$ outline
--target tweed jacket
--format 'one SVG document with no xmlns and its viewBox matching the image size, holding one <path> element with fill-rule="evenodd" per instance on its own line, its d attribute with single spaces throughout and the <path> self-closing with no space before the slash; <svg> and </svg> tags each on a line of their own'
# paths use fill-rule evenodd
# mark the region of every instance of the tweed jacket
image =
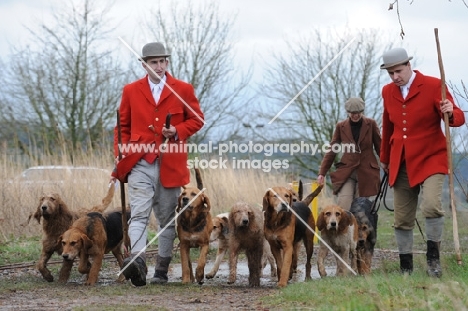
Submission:
<svg viewBox="0 0 468 311">
<path fill-rule="evenodd" d="M 441 80 L 437 78 L 426 76 L 415 70 L 416 76 L 410 87 L 407 97 L 403 99 L 399 86 L 392 83 L 385 85 L 382 90 L 383 103 L 384 107 L 383 115 L 382 144 L 380 159 L 382 163 L 388 164 L 389 174 L 389 185 L 393 186 L 396 180 L 401 163 L 405 160 L 410 187 L 413 187 L 421 183 L 430 176 L 437 173 L 448 174 L 448 165 L 446 140 L 442 130 L 441 121 L 443 117 L 440 107 L 441 95 Z M 453 116 L 450 120 L 449 126 L 456 127 L 463 125 L 465 121 L 464 113 L 454 104 Z M 447 99 L 454 103 L 452 96 L 447 90 Z"/>
<path fill-rule="evenodd" d="M 156 106 L 150 87 L 147 76 L 128 85 L 124 86 L 119 110 L 120 114 L 120 124 L 122 145 L 138 146 L 132 150 L 124 150 L 124 158 L 119 162 L 113 175 L 121 181 L 125 182 L 129 173 L 136 163 L 149 152 L 157 152 L 157 161 L 160 161 L 160 181 L 164 187 L 179 187 L 190 183 L 190 175 L 187 164 L 188 155 L 185 149 L 180 147 L 184 145 L 189 137 L 198 131 L 203 125 L 204 116 L 194 92 L 193 86 L 180 80 L 174 78 L 166 71 L 166 84 L 163 88 L 159 101 Z M 171 137 L 164 152 L 160 152 L 160 147 L 166 138 L 161 134 L 168 113 L 172 114 L 171 123 L 176 129 L 178 141 Z M 117 125 L 114 130 L 114 152 L 117 157 L 119 150 L 118 141 L 118 130 Z"/>
<path fill-rule="evenodd" d="M 350 150 L 343 150 L 341 158 L 335 165 L 336 170 L 330 173 L 333 189 L 333 193 L 337 194 L 343 185 L 350 176 L 354 170 L 357 170 L 358 186 L 360 196 L 367 197 L 372 196 L 377 194 L 380 186 L 380 169 L 377 157 L 380 151 L 381 138 L 379 129 L 375 120 L 363 116 L 358 145 L 356 145 L 352 134 L 350 120 L 349 118 L 337 123 L 330 145 L 343 144 L 351 144 L 355 145 L 355 153 Z M 331 167 L 337 154 L 330 150 L 323 158 L 319 172 L 319 174 L 325 176 Z"/>
</svg>

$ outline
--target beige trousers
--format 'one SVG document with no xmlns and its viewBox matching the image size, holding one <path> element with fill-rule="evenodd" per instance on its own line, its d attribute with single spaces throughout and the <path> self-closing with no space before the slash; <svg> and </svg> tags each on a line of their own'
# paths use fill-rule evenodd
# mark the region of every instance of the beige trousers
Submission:
<svg viewBox="0 0 468 311">
<path fill-rule="evenodd" d="M 436 174 L 429 177 L 421 184 L 414 187 L 410 187 L 405 163 L 402 163 L 395 183 L 393 187 L 394 193 L 394 228 L 402 230 L 411 230 L 414 228 L 418 201 L 418 195 L 422 189 L 422 198 L 420 206 L 423 217 L 428 218 L 438 218 L 444 216 L 444 211 L 442 208 L 442 195 L 443 183 L 445 178 L 445 174 Z"/>
<path fill-rule="evenodd" d="M 352 203 L 353 199 L 359 197 L 358 180 L 357 176 L 357 172 L 355 169 L 353 172 L 344 184 L 340 190 L 337 195 L 337 205 L 346 210 L 349 211 Z"/>
</svg>

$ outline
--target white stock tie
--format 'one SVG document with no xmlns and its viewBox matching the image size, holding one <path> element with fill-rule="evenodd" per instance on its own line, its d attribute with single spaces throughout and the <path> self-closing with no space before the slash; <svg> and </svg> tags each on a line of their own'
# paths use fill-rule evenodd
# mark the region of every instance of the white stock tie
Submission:
<svg viewBox="0 0 468 311">
<path fill-rule="evenodd" d="M 156 104 L 157 106 L 161 93 L 161 87 L 158 85 L 156 85 L 153 89 L 153 96 Z"/>
<path fill-rule="evenodd" d="M 409 90 L 408 86 L 404 85 L 406 86 L 404 86 L 401 88 L 402 96 L 405 100 L 409 92 Z"/>
</svg>

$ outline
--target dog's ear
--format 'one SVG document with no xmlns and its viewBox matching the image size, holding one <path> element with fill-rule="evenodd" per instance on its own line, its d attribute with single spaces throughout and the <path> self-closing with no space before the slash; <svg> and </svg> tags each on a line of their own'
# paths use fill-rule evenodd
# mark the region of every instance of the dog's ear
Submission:
<svg viewBox="0 0 468 311">
<path fill-rule="evenodd" d="M 63 234 L 61 235 L 60 235 L 57 241 L 57 244 L 60 246 L 62 242 L 63 238 Z"/>
<path fill-rule="evenodd" d="M 291 208 L 293 204 L 293 198 L 295 194 L 294 191 L 290 190 L 289 191 L 289 201 L 288 203 Z"/>
<path fill-rule="evenodd" d="M 178 199 L 178 203 L 176 208 L 176 212 L 179 213 L 182 208 L 182 201 L 181 203 L 182 199 L 182 195 L 179 195 Z"/>
<path fill-rule="evenodd" d="M 303 184 L 301 179 L 299 180 L 298 191 L 298 201 L 302 201 L 303 197 Z"/>
<path fill-rule="evenodd" d="M 69 208 L 65 205 L 65 203 L 62 199 L 59 194 L 54 193 L 53 196 L 55 199 L 56 200 L 59 211 L 62 212 Z"/>
<path fill-rule="evenodd" d="M 203 196 L 204 205 L 205 205 L 207 211 L 210 211 L 211 210 L 211 206 L 210 201 L 208 197 L 202 194 Z"/>
<path fill-rule="evenodd" d="M 224 216 L 219 220 L 221 220 L 220 224 L 222 227 L 222 234 L 226 235 L 229 234 L 228 217 Z"/>
<path fill-rule="evenodd" d="M 347 227 L 353 224 L 353 220 L 354 216 L 351 212 L 344 210 L 342 210 L 341 213 L 341 217 L 338 230 L 341 231 L 345 230 Z"/>
<path fill-rule="evenodd" d="M 93 242 L 89 239 L 87 235 L 83 234 L 82 233 L 81 237 L 83 244 L 84 249 L 88 249 L 92 247 L 93 246 Z"/>
<path fill-rule="evenodd" d="M 36 211 L 33 215 L 33 216 L 37 221 L 40 225 L 40 222 L 42 215 L 41 209 L 43 200 L 44 200 L 44 197 L 42 197 L 39 199 L 39 203 L 37 207 Z M 29 223 L 29 219 L 28 218 L 28 223 Z M 31 214 L 30 216 L 29 218 L 31 218 Z"/>
<path fill-rule="evenodd" d="M 375 245 L 377 237 L 377 235 L 376 228 L 371 225 L 369 225 L 369 228 L 370 232 L 368 238 L 372 244 L 373 245 Z"/>
<path fill-rule="evenodd" d="M 269 203 L 268 198 L 270 195 L 270 190 L 268 190 L 265 194 L 263 198 L 263 209 L 262 209 L 264 212 L 268 210 Z"/>
<path fill-rule="evenodd" d="M 232 210 L 229 214 L 228 219 L 228 227 L 229 227 L 233 226 L 231 227 L 235 228 L 234 217 Z"/>
<path fill-rule="evenodd" d="M 316 225 L 318 230 L 321 231 L 324 229 L 325 229 L 326 225 L 324 214 L 323 210 L 322 212 L 320 212 L 318 217 Z"/>
</svg>

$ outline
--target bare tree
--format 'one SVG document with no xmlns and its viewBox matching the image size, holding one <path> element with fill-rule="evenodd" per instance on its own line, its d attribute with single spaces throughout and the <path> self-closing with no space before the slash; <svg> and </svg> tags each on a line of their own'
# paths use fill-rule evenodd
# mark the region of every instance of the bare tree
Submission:
<svg viewBox="0 0 468 311">
<path fill-rule="evenodd" d="M 453 155 L 452 159 L 453 161 L 453 173 L 456 181 L 455 192 L 463 192 L 456 195 L 464 198 L 466 203 L 468 200 L 468 143 L 466 139 L 468 131 L 468 125 L 466 122 L 462 128 L 452 128 L 450 132 Z M 455 99 L 457 100 L 458 104 L 462 109 L 468 106 L 468 89 L 462 80 L 459 85 L 449 82 L 448 85 Z M 464 110 L 465 114 L 468 111 Z"/>
<path fill-rule="evenodd" d="M 396 5 L 396 12 L 398 19 L 399 24 L 401 29 L 400 30 L 400 36 L 403 40 L 405 35 L 403 24 L 400 12 L 400 0 L 393 0 L 393 1 L 389 3 L 388 11 L 389 10 L 393 10 Z M 466 7 L 468 8 L 468 4 L 466 0 L 460 0 L 465 6 Z M 407 1 L 411 4 L 415 1 L 413 0 L 409 0 Z M 447 1 L 451 2 L 451 0 L 449 0 Z"/>
<path fill-rule="evenodd" d="M 94 7 L 91 1 L 87 0 L 76 4 L 72 3 L 54 13 L 55 24 L 52 26 L 41 23 L 39 31 L 29 30 L 34 40 L 30 46 L 15 49 L 7 64 L 7 83 L 0 86 L 9 110 L 2 116 L 15 132 L 24 134 L 29 140 L 19 139 L 27 145 L 32 142 L 49 152 L 53 152 L 54 145 L 62 141 L 71 151 L 108 138 L 107 129 L 115 124 L 115 112 L 121 92 L 121 88 L 125 81 L 125 75 L 119 63 L 112 54 L 108 38 L 115 41 L 115 37 L 107 37 L 112 29 L 107 26 L 106 16 L 109 7 L 103 9 Z"/>
<path fill-rule="evenodd" d="M 273 137 L 269 139 L 286 139 L 290 142 L 301 142 L 314 143 L 321 145 L 330 141 L 337 122 L 345 117 L 344 103 L 350 97 L 362 97 L 366 103 L 365 115 L 380 122 L 381 114 L 381 88 L 383 84 L 381 78 L 386 77 L 379 68 L 382 52 L 390 48 L 390 44 L 384 45 L 380 43 L 383 35 L 379 31 L 373 30 L 361 32 L 356 35 L 350 32 L 346 33 L 339 33 L 328 29 L 326 33 L 316 30 L 297 39 L 289 39 L 285 41 L 290 51 L 274 55 L 275 60 L 265 72 L 266 82 L 260 91 L 265 96 L 269 98 L 269 105 L 276 108 L 265 115 L 274 122 L 264 128 L 265 133 L 278 133 L 277 138 Z M 314 156 L 307 154 L 296 154 L 294 158 L 300 168 L 299 172 L 303 175 L 317 174 L 322 155 Z M 287 103 L 291 103 L 282 114 L 277 115 Z M 344 49 L 354 38 L 356 40 Z M 331 62 L 341 51 L 341 55 Z M 304 90 L 304 86 L 311 84 Z"/>
<path fill-rule="evenodd" d="M 196 5 L 191 1 L 171 1 L 169 10 L 163 10 L 159 4 L 156 9 L 151 9 L 144 25 L 144 29 L 151 32 L 149 36 L 155 40 L 164 42 L 171 51 L 171 55 L 169 72 L 177 78 L 192 84 L 205 116 L 206 123 L 202 130 L 191 138 L 193 142 L 199 142 L 205 139 L 215 139 L 222 140 L 234 137 L 239 131 L 239 107 L 250 78 L 250 72 L 240 76 L 234 62 L 232 28 L 236 19 L 236 15 L 222 16 L 219 11 L 218 1 L 206 1 Z"/>
</svg>

